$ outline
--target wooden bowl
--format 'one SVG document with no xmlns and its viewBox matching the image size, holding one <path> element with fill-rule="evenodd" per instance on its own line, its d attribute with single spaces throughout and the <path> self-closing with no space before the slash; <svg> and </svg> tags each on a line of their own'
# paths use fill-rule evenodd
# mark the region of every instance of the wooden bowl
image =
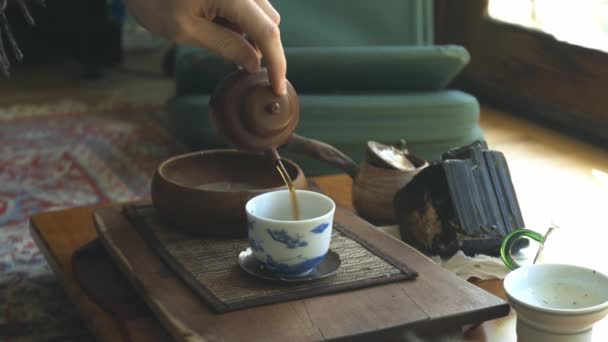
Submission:
<svg viewBox="0 0 608 342">
<path fill-rule="evenodd" d="M 246 202 L 253 197 L 266 192 L 286 188 L 272 161 L 262 155 L 233 150 L 209 150 L 175 156 L 161 163 L 158 167 L 152 180 L 151 191 L 152 202 L 162 219 L 171 225 L 201 235 L 227 237 L 247 237 L 247 229 L 245 207 Z M 282 160 L 296 187 L 300 189 L 306 189 L 307 185 L 304 173 L 298 165 L 288 160 Z"/>
<path fill-rule="evenodd" d="M 407 156 L 416 168 L 414 169 L 405 171 L 383 168 L 375 166 L 366 161 L 362 163 L 354 180 L 353 185 L 353 204 L 358 214 L 365 219 L 376 225 L 390 225 L 396 223 L 393 200 L 396 193 L 406 185 L 423 169 L 429 165 L 427 161 L 423 160 L 412 155 Z"/>
</svg>

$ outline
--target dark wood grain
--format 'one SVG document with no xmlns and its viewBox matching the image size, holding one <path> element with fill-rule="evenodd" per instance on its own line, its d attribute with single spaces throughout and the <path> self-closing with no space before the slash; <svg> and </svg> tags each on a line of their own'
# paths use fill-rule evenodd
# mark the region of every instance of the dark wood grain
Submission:
<svg viewBox="0 0 608 342">
<path fill-rule="evenodd" d="M 406 244 L 378 230 L 347 210 L 339 209 L 336 213 L 336 221 L 349 226 L 353 232 L 399 260 L 404 260 L 418 271 L 420 280 L 400 282 L 337 294 L 259 307 L 218 315 L 211 312 L 178 278 L 174 277 L 164 264 L 144 242 L 121 213 L 120 207 L 101 209 L 94 214 L 100 236 L 112 256 L 176 339 L 185 341 L 189 338 L 198 337 L 205 339 L 264 341 L 270 339 L 296 341 L 334 339 L 387 330 L 413 329 L 426 325 L 439 329 L 477 322 L 506 315 L 509 311 L 508 305 L 502 300 L 466 282 L 435 264 Z"/>
<path fill-rule="evenodd" d="M 401 287 L 396 286 L 384 287 L 385 296 L 377 297 L 371 294 L 372 289 L 359 290 L 355 300 L 345 294 L 322 297 L 307 301 L 300 301 L 282 304 L 286 309 L 279 311 L 267 309 L 266 317 L 282 324 L 286 312 L 297 319 L 291 318 L 289 328 L 301 339 L 323 339 L 351 333 L 360 333 L 356 337 L 352 336 L 348 340 L 362 341 L 377 340 L 395 341 L 403 339 L 403 328 L 399 322 L 406 321 L 416 322 L 423 330 L 430 316 L 419 316 L 420 310 L 410 310 L 410 306 L 417 306 L 419 301 L 426 302 L 427 299 L 420 298 L 401 297 L 401 301 L 393 301 L 393 296 L 399 296 L 404 293 Z M 92 219 L 92 211 L 102 206 L 92 206 L 35 215 L 31 220 L 31 230 L 39 245 L 70 296 L 82 311 L 98 339 L 105 342 L 128 341 L 123 338 L 123 326 L 131 341 L 162 341 L 162 328 L 152 315 L 125 322 L 119 322 L 107 312 L 98 307 L 79 286 L 73 275 L 72 254 L 80 247 L 97 237 Z M 352 208 L 351 191 L 352 180 L 347 175 L 334 175 L 315 178 L 315 182 L 340 205 Z M 373 320 L 373 316 L 385 321 L 388 328 L 384 330 L 364 333 L 361 328 L 360 321 Z M 434 316 L 441 315 L 438 301 L 431 299 L 431 303 L 424 305 Z M 494 286 L 487 287 L 488 282 L 481 281 L 476 284 L 500 294 L 501 282 L 490 282 Z M 231 330 L 220 324 L 221 329 L 219 333 L 226 340 L 235 336 Z M 349 300 L 350 311 L 337 316 L 334 308 L 344 305 Z M 428 283 L 427 276 L 422 273 L 416 283 L 423 287 Z M 484 329 L 485 335 L 501 331 L 502 327 L 499 323 L 497 328 Z M 165 277 L 171 274 L 166 268 L 161 268 L 159 273 Z M 156 291 L 166 291 L 167 287 L 159 284 Z M 426 267 L 417 266 L 417 271 L 426 273 Z M 254 316 L 243 312 L 245 316 L 259 322 Z M 484 320 L 493 318 L 480 312 Z M 278 327 L 271 327 L 268 331 L 273 333 Z M 147 266 L 152 271 L 158 271 L 158 268 Z M 441 287 L 434 291 L 447 291 Z M 506 311 L 505 305 L 498 305 Z M 186 305 L 190 303 L 177 302 Z M 478 340 L 492 340 L 482 338 Z"/>
<path fill-rule="evenodd" d="M 608 115 L 605 109 L 608 105 L 608 97 L 604 96 L 608 85 L 608 53 L 566 43 L 542 32 L 491 19 L 486 14 L 487 0 L 471 0 L 463 2 L 447 0 L 435 0 L 436 42 L 440 44 L 459 44 L 465 46 L 472 55 L 470 64 L 456 82 L 455 86 L 471 91 L 483 101 L 522 114 L 538 118 L 574 133 L 581 133 L 603 143 L 608 143 Z"/>
<path fill-rule="evenodd" d="M 321 339 L 321 335 L 308 321 L 308 312 L 294 308 L 297 302 L 276 306 L 265 306 L 260 308 L 243 310 L 227 314 L 217 315 L 211 312 L 172 272 L 154 253 L 131 227 L 119 210 L 110 208 L 96 213 L 94 217 L 98 225 L 98 232 L 107 249 L 137 290 L 140 292 L 152 310 L 158 315 L 165 326 L 177 340 L 185 341 L 191 338 L 198 338 L 227 341 L 249 339 L 257 333 L 266 336 L 283 332 L 284 337 L 294 341 L 316 340 Z"/>
<path fill-rule="evenodd" d="M 77 305 L 93 333 L 102 341 L 111 342 L 122 341 L 143 342 L 167 342 L 164 331 L 160 330 L 156 319 L 150 315 L 124 322 L 119 322 L 92 301 L 78 284 L 73 274 L 72 255 L 78 248 L 97 238 L 92 219 L 92 211 L 103 206 L 94 206 L 39 214 L 31 219 L 30 232 L 35 241 L 69 296 Z"/>
<path fill-rule="evenodd" d="M 77 305 L 92 331 L 99 340 L 105 342 L 130 341 L 124 338 L 126 333 L 132 342 L 167 342 L 162 339 L 165 335 L 163 329 L 151 313 L 147 316 L 125 322 L 121 322 L 98 306 L 79 285 L 74 276 L 73 272 L 72 255 L 81 247 L 97 238 L 97 235 L 92 218 L 93 211 L 106 205 L 91 206 L 41 213 L 33 216 L 30 221 L 30 231 L 36 243 L 72 300 Z M 339 205 L 350 206 L 351 190 L 351 179 L 344 175 L 336 175 L 316 178 L 315 180 Z"/>
<path fill-rule="evenodd" d="M 408 283 L 404 282 L 396 284 L 429 316 L 429 320 L 443 321 L 436 326 L 440 327 L 444 324 L 452 325 L 454 323 L 460 325 L 486 320 L 482 317 L 500 317 L 508 314 L 509 308 L 504 301 L 493 295 L 488 296 L 486 291 L 479 292 L 479 288 L 461 279 L 453 273 L 448 271 L 431 261 L 424 255 L 415 249 L 388 234 L 378 234 L 377 230 L 367 228 L 368 224 L 355 214 L 349 211 L 337 210 L 336 219 L 346 224 L 350 224 L 355 229 L 366 239 L 374 242 L 383 248 L 384 253 L 391 255 L 398 259 L 406 260 L 409 265 L 419 273 L 415 282 Z"/>
<path fill-rule="evenodd" d="M 154 335 L 154 341 L 175 341 L 162 326 L 110 257 L 98 238 L 76 250 L 72 257 L 73 275 L 79 286 L 94 303 L 113 318 L 120 327 L 121 333 L 126 341 L 148 341 L 152 331 Z M 151 324 L 152 328 L 142 332 L 137 328 Z"/>
</svg>

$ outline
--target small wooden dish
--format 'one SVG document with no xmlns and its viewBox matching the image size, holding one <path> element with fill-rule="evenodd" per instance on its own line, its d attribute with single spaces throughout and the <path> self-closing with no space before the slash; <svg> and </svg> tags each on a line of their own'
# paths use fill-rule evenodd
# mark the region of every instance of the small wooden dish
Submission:
<svg viewBox="0 0 608 342">
<path fill-rule="evenodd" d="M 248 200 L 262 193 L 286 188 L 272 161 L 263 155 L 227 149 L 228 150 L 212 150 L 189 153 L 170 158 L 160 164 L 152 180 L 151 189 L 151 198 L 155 208 L 163 219 L 179 228 L 200 235 L 227 237 L 247 237 L 245 205 Z M 307 189 L 307 183 L 303 172 L 298 165 L 288 160 L 282 160 L 297 189 Z"/>
</svg>

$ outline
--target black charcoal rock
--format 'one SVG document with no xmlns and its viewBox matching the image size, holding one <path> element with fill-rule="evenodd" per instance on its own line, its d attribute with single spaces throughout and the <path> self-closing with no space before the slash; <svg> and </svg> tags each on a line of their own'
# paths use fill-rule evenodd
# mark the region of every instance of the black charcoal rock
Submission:
<svg viewBox="0 0 608 342">
<path fill-rule="evenodd" d="M 422 171 L 407 185 L 396 194 L 394 201 L 396 217 L 403 240 L 427 254 L 449 257 L 461 250 L 468 255 L 484 254 L 498 256 L 502 239 L 511 231 L 525 227 L 505 157 L 501 152 L 490 150 L 484 141 L 479 141 L 469 145 L 451 150 L 442 155 L 442 160 L 434 163 Z M 514 247 L 515 251 L 527 245 L 528 240 L 519 240 Z"/>
</svg>

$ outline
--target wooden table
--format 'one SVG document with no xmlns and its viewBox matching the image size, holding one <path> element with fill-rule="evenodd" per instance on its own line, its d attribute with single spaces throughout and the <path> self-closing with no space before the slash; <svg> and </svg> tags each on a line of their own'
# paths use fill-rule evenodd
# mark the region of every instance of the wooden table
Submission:
<svg viewBox="0 0 608 342">
<path fill-rule="evenodd" d="M 83 315 L 88 318 L 94 332 L 101 341 L 123 341 L 125 327 L 119 324 L 89 298 L 75 281 L 71 261 L 72 254 L 80 247 L 93 240 L 97 237 L 93 224 L 92 217 L 93 211 L 101 206 L 93 206 L 39 214 L 31 218 L 31 226 L 32 234 L 52 267 L 59 277 L 68 293 L 82 311 Z M 350 179 L 343 175 L 320 177 L 315 180 L 318 185 L 333 198 L 339 204 L 347 207 L 351 207 Z M 146 317 L 132 319 L 127 322 L 129 331 L 134 331 L 141 336 L 131 336 L 131 340 L 156 341 L 165 333 L 154 318 Z M 467 338 L 475 341 L 496 340 L 495 333 L 504 330 L 505 326 L 509 328 L 498 335 L 506 337 L 499 340 L 514 340 L 514 333 L 512 325 L 513 318 L 512 313 L 507 320 L 507 324 L 501 323 L 486 323 L 480 328 L 474 330 Z M 507 312 L 502 310 L 503 304 L 490 299 L 492 310 L 483 310 L 491 317 L 477 318 L 481 321 L 485 319 L 503 315 Z M 503 297 L 500 281 L 480 282 L 478 285 L 502 297 Z M 447 289 L 439 285 L 427 284 L 443 290 L 436 295 L 446 295 Z M 418 270 L 421 274 L 425 270 Z"/>
</svg>

